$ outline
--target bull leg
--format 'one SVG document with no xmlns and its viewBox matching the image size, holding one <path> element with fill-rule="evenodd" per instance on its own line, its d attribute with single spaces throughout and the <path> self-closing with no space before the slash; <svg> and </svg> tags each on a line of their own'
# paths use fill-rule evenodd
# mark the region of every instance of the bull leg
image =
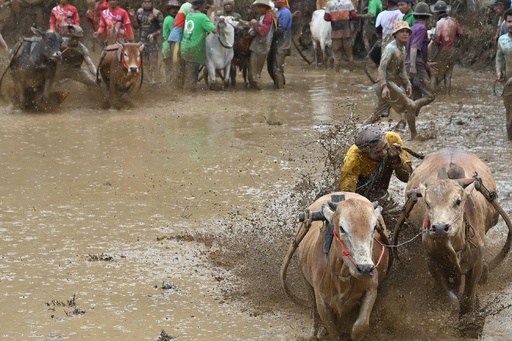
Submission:
<svg viewBox="0 0 512 341">
<path fill-rule="evenodd" d="M 472 311 L 474 307 L 476 292 L 476 288 L 482 274 L 483 270 L 483 261 L 481 257 L 476 263 L 474 267 L 466 273 L 465 278 L 465 282 L 464 291 L 461 300 L 461 308 L 460 312 L 462 315 Z"/>
<path fill-rule="evenodd" d="M 207 73 L 209 79 L 207 83 L 208 86 L 209 84 L 209 89 L 212 90 L 217 90 L 216 76 L 216 72 L 215 67 L 212 62 L 208 60 L 206 63 L 206 67 Z"/>
<path fill-rule="evenodd" d="M 377 297 L 377 286 L 378 284 L 376 275 L 373 280 L 375 281 L 375 287 L 365 292 L 361 300 L 361 304 L 358 317 L 355 322 L 352 328 L 351 335 L 352 340 L 358 340 L 362 338 L 369 329 L 369 323 L 370 317 L 375 301 Z"/>
<path fill-rule="evenodd" d="M 460 276 L 452 272 L 452 282 L 448 284 L 450 276 L 446 274 L 449 273 L 446 268 L 442 266 L 441 262 L 450 262 L 446 259 L 432 259 L 428 258 L 428 266 L 429 270 L 440 290 L 446 294 L 450 305 L 452 310 L 452 314 L 456 315 L 460 310 L 460 306 L 459 301 L 457 295 L 458 289 L 460 286 Z"/>
<path fill-rule="evenodd" d="M 230 75 L 231 85 L 234 89 L 236 86 L 236 75 L 237 71 L 236 68 L 236 64 L 232 61 L 231 65 L 230 66 Z"/>
<path fill-rule="evenodd" d="M 451 81 L 453 68 L 450 68 L 447 72 L 446 74 L 444 84 L 445 82 L 445 93 L 446 95 L 450 95 L 451 93 Z"/>
<path fill-rule="evenodd" d="M 225 66 L 224 71 L 224 88 L 226 89 L 228 88 L 230 84 L 231 68 L 231 63 L 229 63 Z"/>
</svg>

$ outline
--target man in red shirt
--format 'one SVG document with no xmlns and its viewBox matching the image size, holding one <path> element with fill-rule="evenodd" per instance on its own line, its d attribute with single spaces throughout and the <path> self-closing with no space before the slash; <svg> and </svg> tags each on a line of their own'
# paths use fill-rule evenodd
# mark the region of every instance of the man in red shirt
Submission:
<svg viewBox="0 0 512 341">
<path fill-rule="evenodd" d="M 59 0 L 59 5 L 55 6 L 52 10 L 50 14 L 50 30 L 58 32 L 60 34 L 62 34 L 68 25 L 73 25 L 80 26 L 80 20 L 78 12 L 76 8 L 68 3 L 68 0 Z"/>
<path fill-rule="evenodd" d="M 125 42 L 133 42 L 134 36 L 128 12 L 122 8 L 118 7 L 118 0 L 108 0 L 109 8 L 102 11 L 98 30 L 93 34 L 95 38 L 99 38 L 104 44 L 112 43 L 116 41 Z"/>
</svg>

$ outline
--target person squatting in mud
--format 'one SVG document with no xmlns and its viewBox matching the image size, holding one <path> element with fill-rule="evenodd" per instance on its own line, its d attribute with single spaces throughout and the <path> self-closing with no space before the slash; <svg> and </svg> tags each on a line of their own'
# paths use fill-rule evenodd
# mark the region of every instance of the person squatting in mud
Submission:
<svg viewBox="0 0 512 341">
<path fill-rule="evenodd" d="M 150 85 L 154 85 L 157 83 L 158 61 L 158 48 L 157 37 L 161 35 L 164 18 L 162 12 L 154 8 L 153 0 L 142 0 L 142 7 L 135 12 L 132 8 L 129 11 L 130 19 L 134 28 L 139 30 L 139 41 L 144 44 L 144 48 L 142 54 L 143 65 L 147 66 L 147 77 Z"/>
<path fill-rule="evenodd" d="M 393 108 L 397 113 L 401 114 L 405 113 L 406 117 L 416 114 L 417 108 L 416 103 L 409 98 L 412 94 L 412 85 L 408 77 L 405 66 L 406 50 L 406 45 L 411 32 L 409 25 L 404 21 L 398 21 L 394 27 L 393 34 L 394 40 L 385 47 L 378 71 L 379 80 L 375 88 L 377 98 L 375 108 L 371 116 L 364 121 L 363 124 L 370 124 L 379 121 L 381 116 L 385 117 L 389 115 L 389 109 Z M 411 138 L 414 139 L 416 134 L 411 131 Z M 405 90 L 405 95 L 400 88 L 401 85 Z"/>
<path fill-rule="evenodd" d="M 392 132 L 385 132 L 377 124 L 362 126 L 356 134 L 355 142 L 346 153 L 341 171 L 340 186 L 341 191 L 355 192 L 366 197 L 371 201 L 387 197 L 387 192 L 393 171 L 398 179 L 403 182 L 408 182 L 412 169 L 410 157 L 408 153 L 401 148 L 404 144 L 398 133 Z"/>
<path fill-rule="evenodd" d="M 496 68 L 497 80 L 501 82 L 505 82 L 503 93 L 503 101 L 506 113 L 506 127 L 508 140 L 512 140 L 512 9 L 508 9 L 504 15 L 508 34 L 500 36 L 498 40 L 498 47 L 496 57 Z"/>
</svg>

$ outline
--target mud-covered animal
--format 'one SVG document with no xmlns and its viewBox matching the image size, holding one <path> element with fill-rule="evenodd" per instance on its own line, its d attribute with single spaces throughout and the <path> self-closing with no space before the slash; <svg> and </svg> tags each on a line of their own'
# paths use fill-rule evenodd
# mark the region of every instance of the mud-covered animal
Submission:
<svg viewBox="0 0 512 341">
<path fill-rule="evenodd" d="M 141 55 L 144 45 L 133 43 L 118 43 L 105 47 L 101 56 L 97 70 L 97 79 L 99 72 L 108 92 L 104 104 L 105 108 L 112 106 L 119 108 L 122 106 L 122 102 L 129 103 L 129 97 L 137 92 L 142 84 L 143 77 L 143 69 Z"/>
<path fill-rule="evenodd" d="M 217 32 L 209 35 L 206 38 L 206 67 L 208 75 L 210 89 L 217 89 L 218 87 L 216 81 L 216 70 L 224 70 L 224 87 L 227 88 L 230 83 L 232 58 L 234 57 L 234 51 L 235 27 L 239 23 L 231 16 L 222 16 L 218 18 L 216 26 Z"/>
<path fill-rule="evenodd" d="M 248 85 L 248 70 L 250 62 L 250 58 L 251 52 L 249 48 L 251 43 L 254 36 L 250 32 L 250 28 L 251 27 L 247 26 L 240 30 L 239 29 L 235 30 L 235 37 L 233 51 L 234 49 L 234 55 L 232 61 L 231 74 L 230 78 L 232 87 L 236 85 L 236 79 L 237 69 L 242 71 L 243 78 L 246 85 Z"/>
<path fill-rule="evenodd" d="M 23 38 L 13 49 L 13 54 L 9 66 L 10 73 L 14 83 L 16 93 L 13 99 L 13 103 L 23 109 L 36 110 L 46 110 L 61 102 L 65 98 L 59 98 L 50 96 L 50 88 L 55 78 L 58 62 L 61 58 L 61 49 L 62 38 L 57 32 L 45 32 L 35 28 L 31 28 L 35 36 L 30 38 Z M 56 104 L 54 100 L 58 100 Z"/>
<path fill-rule="evenodd" d="M 410 214 L 409 221 L 416 227 L 422 230 L 422 243 L 426 256 L 429 270 L 435 281 L 437 286 L 446 295 L 454 313 L 466 313 L 474 308 L 477 285 L 484 269 L 483 250 L 486 232 L 497 223 L 498 213 L 489 201 L 475 187 L 473 174 L 477 172 L 485 187 L 492 191 L 497 190 L 492 171 L 474 154 L 460 150 L 442 150 L 428 155 L 413 172 L 407 186 L 407 190 L 418 191 L 421 195 Z M 462 295 L 458 293 L 464 287 Z"/>
<path fill-rule="evenodd" d="M 349 332 L 353 340 L 360 340 L 368 330 L 370 317 L 377 295 L 377 290 L 386 275 L 389 258 L 389 251 L 383 244 L 388 243 L 386 228 L 381 217 L 381 207 L 358 194 L 347 192 L 336 192 L 317 199 L 308 209 L 312 217 L 320 215 L 325 222 L 313 221 L 302 240 L 294 240 L 285 258 L 281 272 L 281 277 L 284 290 L 293 301 L 313 308 L 314 325 L 312 339 L 317 339 L 320 323 L 326 328 L 331 340 L 340 340 L 344 332 Z M 300 267 L 309 296 L 309 302 L 305 302 L 292 294 L 286 283 L 286 272 L 288 264 L 298 245 Z M 348 319 L 348 314 L 355 309 L 358 309 L 355 322 Z M 302 223 L 297 236 L 301 235 L 308 224 Z"/>
</svg>

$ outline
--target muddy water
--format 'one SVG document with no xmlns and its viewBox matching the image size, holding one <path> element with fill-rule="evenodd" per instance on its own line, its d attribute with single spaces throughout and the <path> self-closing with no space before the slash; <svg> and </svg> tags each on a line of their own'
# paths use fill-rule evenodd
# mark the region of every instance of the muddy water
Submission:
<svg viewBox="0 0 512 341">
<path fill-rule="evenodd" d="M 100 109 L 98 94 L 88 93 L 78 84 L 64 85 L 73 92 L 56 113 L 23 113 L 5 105 L 0 108 L 2 181 L 0 195 L 0 334 L 3 339 L 79 339 L 156 340 L 162 331 L 181 340 L 295 340 L 308 336 L 311 320 L 307 310 L 293 306 L 280 290 L 277 272 L 295 226 L 290 219 L 299 210 L 295 185 L 306 177 L 319 178 L 325 166 L 319 139 L 332 125 L 359 123 L 368 115 L 375 97 L 361 68 L 352 73 L 333 74 L 307 65 L 297 58 L 289 58 L 286 91 L 273 91 L 267 76 L 264 92 L 246 91 L 240 83 L 236 91 L 218 92 L 199 91 L 195 94 L 170 93 L 163 88 L 144 88 L 133 108 L 119 111 Z M 409 147 L 424 153 L 446 147 L 463 147 L 480 155 L 495 172 L 502 204 L 510 213 L 512 188 L 509 183 L 512 146 L 506 139 L 501 98 L 491 96 L 492 74 L 456 70 L 452 97 L 442 95 L 419 115 L 418 129 L 425 141 L 407 141 L 408 132 L 401 132 Z M 407 257 L 391 271 L 373 314 L 371 339 L 422 339 L 444 337 L 462 339 L 456 327 L 439 319 L 444 308 L 422 263 L 407 262 Z M 510 334 L 510 308 L 512 288 L 508 285 L 510 258 L 479 289 L 480 307 L 486 322 L 483 328 L 484 339 L 499 340 Z M 488 238 L 488 255 L 499 249 L 506 229 L 501 224 Z M 421 285 L 402 272 L 421 271 Z M 404 185 L 393 182 L 393 193 L 401 198 Z M 345 146 L 352 141 L 352 135 L 341 137 Z M 393 127 L 397 117 L 382 125 Z"/>
</svg>

